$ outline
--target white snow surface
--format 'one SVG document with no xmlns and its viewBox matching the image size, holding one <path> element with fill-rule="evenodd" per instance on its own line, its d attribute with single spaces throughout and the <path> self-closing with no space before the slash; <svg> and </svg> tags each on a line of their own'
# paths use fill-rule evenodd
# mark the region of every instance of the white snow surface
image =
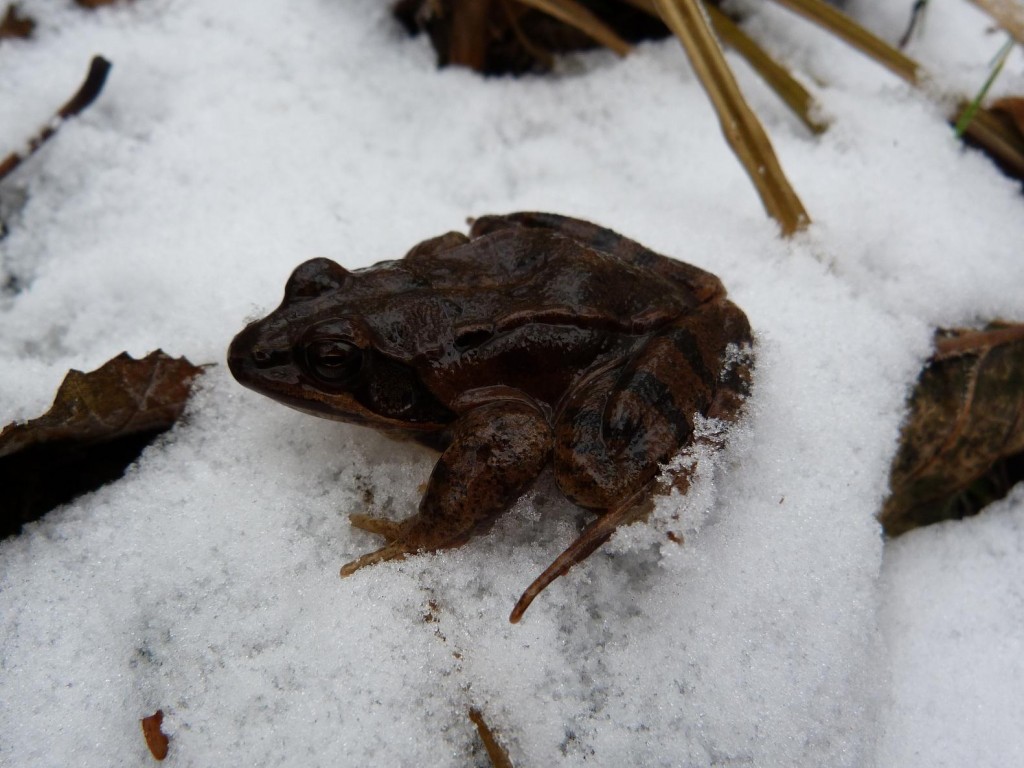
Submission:
<svg viewBox="0 0 1024 768">
<path fill-rule="evenodd" d="M 77 86 L 94 52 L 115 63 L 103 96 L 0 187 L 11 233 L 0 244 L 0 280 L 15 280 L 0 298 L 0 421 L 41 414 L 68 368 L 92 369 L 124 349 L 139 357 L 156 348 L 214 366 L 205 374 L 183 422 L 149 448 L 123 479 L 55 511 L 0 547 L 0 766 L 140 766 L 150 761 L 138 720 L 161 707 L 173 766 L 489 765 L 467 710 L 478 707 L 517 766 L 1003 766 L 1024 764 L 1021 724 L 1024 711 L 1024 495 L 1018 490 L 991 512 L 884 543 L 876 520 L 907 394 L 930 347 L 932 328 L 1024 317 L 1024 197 L 986 158 L 954 141 L 940 105 L 785 11 L 751 2 L 747 28 L 808 84 L 833 125 L 822 137 L 810 136 L 738 58 L 729 55 L 815 225 L 794 240 L 782 241 L 732 154 L 677 42 L 644 43 L 624 61 L 605 51 L 566 57 L 552 76 L 485 79 L 462 69 L 437 70 L 426 38 L 407 39 L 382 0 L 259 2 L 141 0 L 93 12 L 46 0 L 22 0 L 39 24 L 34 41 L 0 43 L 0 154 L 19 146 Z M 569 543 L 585 519 L 546 477 L 487 534 L 457 550 L 371 567 L 341 581 L 337 568 L 378 543 L 347 524 L 348 512 L 411 515 L 434 458 L 428 450 L 284 408 L 236 384 L 222 362 L 233 333 L 277 304 L 290 269 L 315 255 L 355 268 L 400 256 L 417 241 L 463 225 L 468 215 L 546 209 L 595 221 L 720 276 L 757 331 L 755 390 L 724 451 L 700 456 L 691 493 L 661 497 L 649 523 L 633 526 L 541 595 L 518 626 L 506 619 L 521 590 Z M 1002 39 L 971 4 L 954 0 L 934 5 L 909 51 L 933 72 L 932 95 L 978 88 Z M 889 40 L 899 36 L 912 3 L 859 0 L 847 8 Z M 1017 51 L 996 85 L 996 94 L 1024 92 L 1024 67 Z"/>
</svg>

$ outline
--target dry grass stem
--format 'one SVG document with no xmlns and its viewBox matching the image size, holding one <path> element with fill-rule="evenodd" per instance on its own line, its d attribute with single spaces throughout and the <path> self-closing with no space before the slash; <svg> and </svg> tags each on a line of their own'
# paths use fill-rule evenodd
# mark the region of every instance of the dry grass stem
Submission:
<svg viewBox="0 0 1024 768">
<path fill-rule="evenodd" d="M 820 24 L 828 30 L 848 41 L 864 53 L 880 62 L 912 85 L 918 85 L 924 71 L 918 63 L 879 40 L 862 28 L 854 21 L 820 0 L 775 0 Z M 1024 140 L 989 110 L 982 108 L 976 112 L 964 131 L 966 136 L 999 160 L 1004 169 L 1020 178 L 1024 178 Z M 950 120 L 955 125 L 971 105 L 966 102 L 959 106 Z M 1020 0 L 1008 0 L 1008 4 L 1020 8 Z M 875 41 L 870 46 L 859 44 L 854 40 Z"/>
<path fill-rule="evenodd" d="M 703 5 L 720 40 L 746 60 L 751 67 L 813 133 L 819 134 L 827 130 L 828 124 L 813 117 L 815 104 L 812 96 L 788 71 L 773 59 L 729 17 L 715 6 L 704 0 Z M 654 16 L 660 16 L 653 0 L 623 0 L 628 4 Z"/>
<path fill-rule="evenodd" d="M 916 62 L 868 31 L 837 9 L 822 0 L 774 0 L 779 4 L 817 24 L 872 58 L 909 83 L 916 84 L 920 74 L 920 67 Z"/>
<path fill-rule="evenodd" d="M 726 62 L 699 0 L 655 0 L 656 8 L 666 24 L 681 41 L 695 72 L 709 96 L 719 117 L 723 134 L 751 178 L 769 215 L 778 221 L 784 235 L 789 236 L 806 227 L 811 220 L 785 176 L 762 126 L 744 99 Z"/>
<path fill-rule="evenodd" d="M 704 3 L 715 31 L 724 44 L 730 47 L 743 57 L 766 83 L 813 133 L 820 134 L 827 129 L 829 123 L 814 118 L 815 104 L 813 97 L 789 72 L 772 58 L 725 14 L 716 7 Z"/>
<path fill-rule="evenodd" d="M 530 6 L 564 22 L 580 30 L 598 42 L 621 56 L 627 55 L 632 49 L 629 43 L 622 39 L 610 28 L 583 6 L 573 0 L 518 0 L 524 5 Z"/>
</svg>

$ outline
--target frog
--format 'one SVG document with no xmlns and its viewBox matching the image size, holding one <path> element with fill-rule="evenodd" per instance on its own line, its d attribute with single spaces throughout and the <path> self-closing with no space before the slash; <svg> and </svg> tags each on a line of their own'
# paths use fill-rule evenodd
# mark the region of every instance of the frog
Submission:
<svg viewBox="0 0 1024 768">
<path fill-rule="evenodd" d="M 525 590 L 508 618 L 515 624 L 542 590 L 599 549 L 621 526 L 640 520 L 648 511 L 663 466 L 695 441 L 704 420 L 737 421 L 751 386 L 753 336 L 746 314 L 728 298 L 721 280 L 707 270 L 657 253 L 614 231 L 588 221 L 553 213 L 522 212 L 470 218 L 468 235 L 454 230 L 419 243 L 401 258 L 350 271 L 326 257 L 305 261 L 289 277 L 279 308 L 248 325 L 229 344 L 229 370 L 242 385 L 303 412 L 374 429 L 400 439 L 413 439 L 440 452 L 415 513 L 402 521 L 353 512 L 350 525 L 383 538 L 383 545 L 341 567 L 343 578 L 374 564 L 462 546 L 485 532 L 548 471 L 565 498 L 595 515 L 570 545 Z"/>
</svg>

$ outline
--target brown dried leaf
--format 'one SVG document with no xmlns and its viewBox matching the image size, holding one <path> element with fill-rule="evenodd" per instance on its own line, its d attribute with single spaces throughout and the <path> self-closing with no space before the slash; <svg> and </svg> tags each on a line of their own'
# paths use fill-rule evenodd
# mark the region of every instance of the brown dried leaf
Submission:
<svg viewBox="0 0 1024 768">
<path fill-rule="evenodd" d="M 960 330 L 939 334 L 935 353 L 923 371 L 910 401 L 910 410 L 890 472 L 891 493 L 879 516 L 885 532 L 893 537 L 913 528 L 948 519 L 958 519 L 981 509 L 974 496 L 981 494 L 983 504 L 1001 497 L 1009 488 L 994 488 L 988 473 L 1024 451 L 1024 325 L 997 324 L 980 331 Z"/>
<path fill-rule="evenodd" d="M 91 373 L 70 370 L 59 389 L 51 409 L 45 415 L 25 423 L 7 425 L 0 434 L 0 536 L 18 532 L 23 523 L 36 519 L 50 509 L 119 476 L 153 438 L 173 425 L 185 406 L 193 380 L 202 371 L 184 358 L 174 359 L 159 350 L 138 361 L 124 352 Z"/>
<path fill-rule="evenodd" d="M 0 39 L 7 38 L 15 38 L 26 39 L 30 37 L 35 27 L 35 21 L 30 17 L 20 14 L 19 3 L 10 3 L 7 7 L 4 17 L 0 21 Z"/>
<path fill-rule="evenodd" d="M 980 149 L 988 155 L 1007 176 L 1024 182 L 1024 130 L 1009 111 L 997 109 L 995 104 L 992 108 L 980 108 L 965 129 L 964 138 L 965 142 Z M 958 107 L 955 119 L 950 121 L 954 126 L 970 106 L 965 102 Z"/>
<path fill-rule="evenodd" d="M 94 9 L 119 2 L 121 0 L 75 0 L 76 4 L 87 9 Z"/>
<path fill-rule="evenodd" d="M 628 48 L 628 43 L 666 35 L 664 26 L 644 12 L 619 0 L 399 0 L 393 4 L 393 13 L 411 33 L 426 31 L 437 53 L 440 67 L 451 64 L 467 66 L 486 74 L 519 73 L 549 69 L 553 62 L 553 54 L 596 47 L 598 40 L 623 54 Z"/>
<path fill-rule="evenodd" d="M 161 761 L 166 758 L 169 748 L 169 737 L 163 733 L 161 729 L 163 718 L 163 711 L 158 709 L 154 714 L 140 720 L 142 730 L 147 746 L 155 759 Z"/>
<path fill-rule="evenodd" d="M 1004 97 L 993 102 L 990 107 L 979 109 L 965 129 L 964 140 L 987 154 L 1005 174 L 1020 181 L 1024 181 L 1024 97 Z M 957 121 L 970 106 L 965 103 L 957 109 Z"/>
<path fill-rule="evenodd" d="M 1015 126 L 1018 133 L 1024 136 L 1024 97 L 1006 97 L 997 100 L 991 104 L 990 110 L 1009 119 Z"/>
</svg>

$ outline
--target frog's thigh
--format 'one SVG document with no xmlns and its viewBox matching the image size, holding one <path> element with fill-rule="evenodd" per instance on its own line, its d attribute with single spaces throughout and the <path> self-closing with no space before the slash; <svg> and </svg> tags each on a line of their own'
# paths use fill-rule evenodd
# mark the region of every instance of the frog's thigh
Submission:
<svg viewBox="0 0 1024 768">
<path fill-rule="evenodd" d="M 709 355 L 699 339 L 699 318 L 685 319 L 651 339 L 629 363 L 593 379 L 572 395 L 555 426 L 554 472 L 564 494 L 581 506 L 604 510 L 618 506 L 653 480 L 660 464 L 668 460 L 692 439 L 694 413 L 705 413 L 713 397 L 718 368 L 718 354 Z"/>
<path fill-rule="evenodd" d="M 552 431 L 544 415 L 533 405 L 525 401 L 503 400 L 485 404 L 463 415 L 453 426 L 451 442 L 434 467 L 417 515 L 403 523 L 402 541 L 412 549 L 432 549 L 457 546 L 476 533 L 485 530 L 525 492 L 549 460 L 553 439 Z"/>
</svg>

